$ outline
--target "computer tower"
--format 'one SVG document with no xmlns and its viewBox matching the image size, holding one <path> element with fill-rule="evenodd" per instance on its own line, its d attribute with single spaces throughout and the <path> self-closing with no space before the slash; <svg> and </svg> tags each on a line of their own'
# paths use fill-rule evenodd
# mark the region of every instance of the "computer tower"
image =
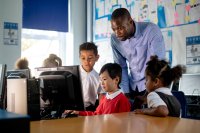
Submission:
<svg viewBox="0 0 200 133">
<path fill-rule="evenodd" d="M 31 120 L 39 120 L 40 118 L 40 94 L 39 83 L 38 79 L 28 79 L 27 86 L 27 103 L 28 103 L 27 107 L 28 115 L 30 116 Z"/>
<path fill-rule="evenodd" d="M 6 110 L 10 112 L 12 112 L 18 114 L 22 114 L 26 115 L 28 114 L 27 105 L 28 105 L 27 100 L 27 79 L 25 78 L 21 78 L 19 79 L 7 79 L 7 108 Z"/>
<path fill-rule="evenodd" d="M 40 97 L 39 88 L 39 84 L 37 79 L 32 79 L 20 78 L 18 79 L 7 79 L 7 111 L 19 114 L 29 115 L 31 120 L 39 120 L 40 118 Z"/>
</svg>

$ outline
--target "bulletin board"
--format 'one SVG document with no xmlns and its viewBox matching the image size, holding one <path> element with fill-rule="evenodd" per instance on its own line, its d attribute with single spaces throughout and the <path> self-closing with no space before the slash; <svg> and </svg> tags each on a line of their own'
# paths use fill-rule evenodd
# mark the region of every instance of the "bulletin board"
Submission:
<svg viewBox="0 0 200 133">
<path fill-rule="evenodd" d="M 172 65 L 183 64 L 188 66 L 190 72 L 200 72 L 200 62 L 193 63 L 189 62 L 189 54 L 188 49 L 191 49 L 191 39 L 200 39 L 200 0 L 94 0 L 93 3 L 94 14 L 93 19 L 93 41 L 98 45 L 100 57 L 99 61 L 97 65 L 97 68 L 108 62 L 112 62 L 112 58 L 104 58 L 110 56 L 112 52 L 110 45 L 110 37 L 113 31 L 112 32 L 110 21 L 112 12 L 117 8 L 123 7 L 128 9 L 134 21 L 141 22 L 152 22 L 158 25 L 161 29 L 165 43 L 166 51 L 166 58 L 170 61 Z M 200 60 L 200 55 L 198 52 L 200 52 L 200 44 L 198 40 L 196 40 L 193 47 L 197 49 L 197 54 L 193 57 Z M 108 52 L 105 52 L 105 47 Z"/>
</svg>

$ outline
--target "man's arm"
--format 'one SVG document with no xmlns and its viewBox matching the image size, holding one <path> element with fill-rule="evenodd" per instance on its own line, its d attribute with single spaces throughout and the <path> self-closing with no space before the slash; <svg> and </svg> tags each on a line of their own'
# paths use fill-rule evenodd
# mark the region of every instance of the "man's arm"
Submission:
<svg viewBox="0 0 200 133">
<path fill-rule="evenodd" d="M 150 56 L 152 55 L 156 55 L 159 57 L 157 58 L 164 59 L 165 57 L 165 47 L 164 40 L 162 34 L 162 33 L 157 25 L 153 24 L 150 31 L 149 30 L 150 42 L 151 42 L 150 45 L 150 49 L 149 53 L 150 51 Z"/>
</svg>

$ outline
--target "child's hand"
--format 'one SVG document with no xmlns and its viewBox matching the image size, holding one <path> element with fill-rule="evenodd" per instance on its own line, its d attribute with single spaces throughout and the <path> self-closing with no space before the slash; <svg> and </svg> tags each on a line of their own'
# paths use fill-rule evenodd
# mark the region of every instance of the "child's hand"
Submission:
<svg viewBox="0 0 200 133">
<path fill-rule="evenodd" d="M 139 114 L 144 114 L 143 110 L 141 109 L 136 109 L 135 108 L 134 113 Z"/>
<path fill-rule="evenodd" d="M 65 110 L 63 114 L 77 114 L 78 116 L 79 112 L 80 111 L 71 110 Z"/>
</svg>

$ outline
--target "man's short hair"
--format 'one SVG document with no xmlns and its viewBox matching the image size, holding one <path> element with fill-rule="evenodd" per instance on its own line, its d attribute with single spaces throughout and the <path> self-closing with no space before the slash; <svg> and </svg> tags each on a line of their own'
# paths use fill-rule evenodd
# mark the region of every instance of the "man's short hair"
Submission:
<svg viewBox="0 0 200 133">
<path fill-rule="evenodd" d="M 130 18 L 131 16 L 129 12 L 126 8 L 119 8 L 115 9 L 111 16 L 111 18 L 112 20 L 120 18 L 125 19 L 126 18 Z"/>
</svg>

